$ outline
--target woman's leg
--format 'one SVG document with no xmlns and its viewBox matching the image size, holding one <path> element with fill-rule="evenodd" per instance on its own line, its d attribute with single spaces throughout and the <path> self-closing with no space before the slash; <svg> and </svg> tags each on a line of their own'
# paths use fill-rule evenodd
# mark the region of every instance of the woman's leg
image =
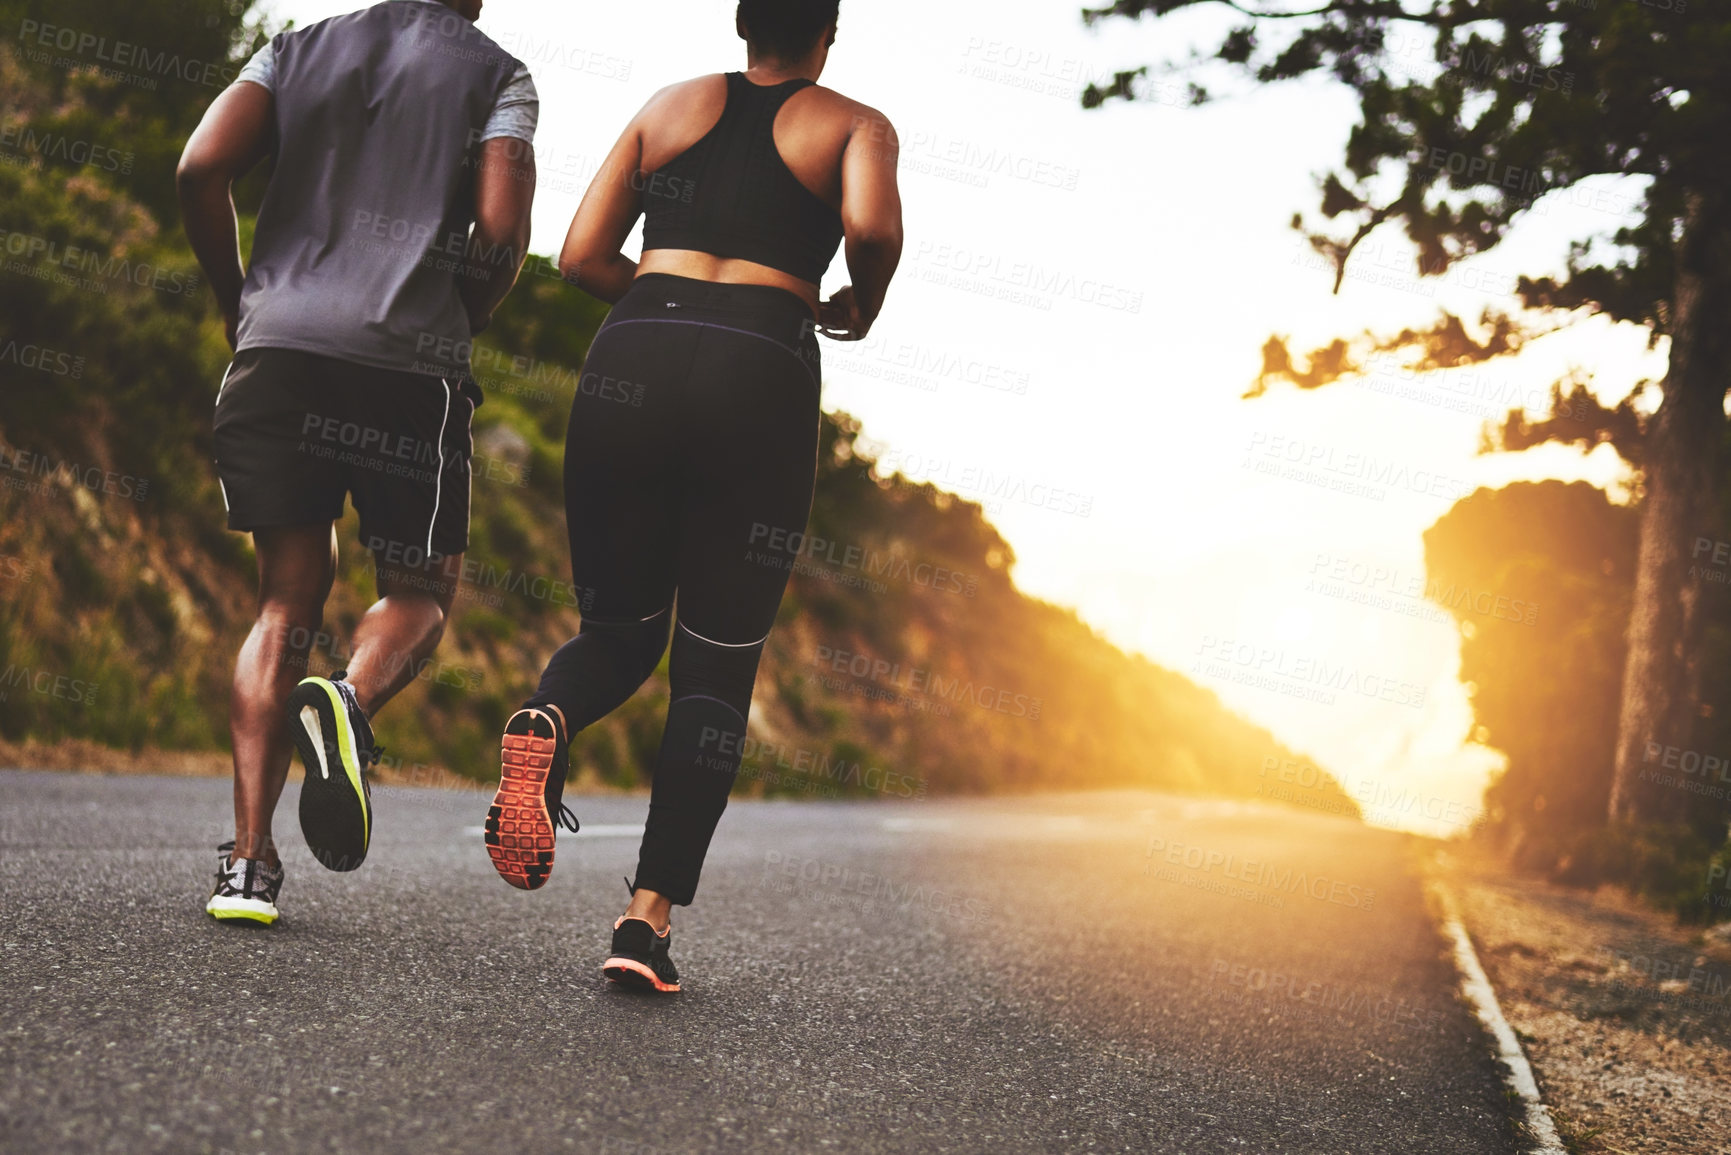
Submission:
<svg viewBox="0 0 1731 1155">
<path fill-rule="evenodd" d="M 793 556 L 782 552 L 769 562 L 763 542 L 803 533 L 813 497 L 819 420 L 817 390 L 811 369 L 780 343 L 720 328 L 704 329 L 681 441 L 688 472 L 681 515 L 678 573 L 679 605 L 670 668 L 670 709 L 658 757 L 632 907 L 627 913 L 663 928 L 668 907 L 692 902 L 706 853 L 738 771 L 756 671 L 790 575 Z"/>
<path fill-rule="evenodd" d="M 683 613 L 674 637 L 670 669 L 670 706 L 655 770 L 650 808 L 628 917 L 643 917 L 658 930 L 666 928 L 669 907 L 691 903 L 704 859 L 737 774 L 755 677 L 764 644 L 725 645 L 697 636 L 686 626 Z"/>
<path fill-rule="evenodd" d="M 674 590 L 679 487 L 672 440 L 680 381 L 690 355 L 677 359 L 679 340 L 652 341 L 642 326 L 614 327 L 610 321 L 597 336 L 580 377 L 568 428 L 564 478 L 573 575 L 582 620 L 579 633 L 552 656 L 535 694 L 507 723 L 501 739 L 499 788 L 487 813 L 485 836 L 488 852 L 503 881 L 530 891 L 545 884 L 554 864 L 557 826 L 578 829 L 562 803 L 569 768 L 566 741 L 623 703 L 654 670 L 666 645 Z M 620 377 L 643 383 L 627 391 L 619 386 Z"/>
<path fill-rule="evenodd" d="M 680 516 L 679 469 L 674 441 L 681 375 L 690 363 L 695 333 L 655 333 L 661 326 L 625 326 L 598 334 L 580 378 L 567 433 L 564 479 L 573 578 L 582 613 L 580 632 L 554 653 L 528 706 L 556 706 L 569 737 L 616 709 L 649 677 L 665 651 L 672 622 Z"/>
<path fill-rule="evenodd" d="M 604 717 L 626 701 L 653 672 L 667 646 L 672 616 L 671 606 L 641 621 L 602 621 L 585 615 L 578 633 L 557 650 L 544 671 L 536 692 L 524 703 L 524 707 L 554 707 L 568 737 Z"/>
</svg>

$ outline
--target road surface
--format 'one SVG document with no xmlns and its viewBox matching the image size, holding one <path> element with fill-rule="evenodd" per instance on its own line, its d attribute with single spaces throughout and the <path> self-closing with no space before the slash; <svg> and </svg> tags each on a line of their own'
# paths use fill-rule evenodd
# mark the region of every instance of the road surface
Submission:
<svg viewBox="0 0 1731 1155">
<path fill-rule="evenodd" d="M 479 837 L 488 794 L 381 788 L 369 863 L 349 876 L 325 873 L 299 844 L 293 783 L 283 801 L 287 878 L 275 929 L 221 927 L 202 913 L 215 853 L 232 815 L 226 781 L 0 771 L 0 1150 L 24 1152 L 403 1152 L 1010 1151 L 1509 1153 L 1519 1149 L 1499 1074 L 1422 899 L 1410 839 L 1300 812 L 1127 793 L 948 802 L 736 802 L 724 817 L 695 906 L 676 912 L 674 950 L 687 990 L 662 999 L 610 990 L 597 973 L 633 862 L 645 798 L 575 798 L 587 832 L 562 841 L 549 885 L 523 894 L 497 879 Z"/>
</svg>

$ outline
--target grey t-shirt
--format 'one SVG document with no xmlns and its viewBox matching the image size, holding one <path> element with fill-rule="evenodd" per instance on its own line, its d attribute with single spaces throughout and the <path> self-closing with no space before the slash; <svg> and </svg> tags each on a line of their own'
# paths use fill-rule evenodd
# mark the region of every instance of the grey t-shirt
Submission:
<svg viewBox="0 0 1731 1155">
<path fill-rule="evenodd" d="M 507 136 L 532 144 L 539 103 L 526 67 L 468 21 L 437 0 L 385 0 L 370 7 L 277 35 L 236 77 L 274 93 L 276 161 L 257 222 L 249 269 L 242 291 L 237 348 L 287 348 L 395 370 L 449 378 L 467 373 L 471 335 L 458 288 L 461 277 L 482 262 L 507 262 L 508 252 L 472 253 L 467 248 L 474 217 L 474 165 L 480 141 Z"/>
<path fill-rule="evenodd" d="M 512 137 L 532 144 L 538 123 L 539 102 L 537 90 L 528 68 L 520 63 L 500 96 L 480 136 L 482 141 L 499 137 Z M 247 61 L 234 82 L 250 82 L 274 92 L 276 76 L 276 56 L 274 43 L 268 42 Z M 437 3 L 439 0 L 402 0 L 415 3 Z"/>
</svg>

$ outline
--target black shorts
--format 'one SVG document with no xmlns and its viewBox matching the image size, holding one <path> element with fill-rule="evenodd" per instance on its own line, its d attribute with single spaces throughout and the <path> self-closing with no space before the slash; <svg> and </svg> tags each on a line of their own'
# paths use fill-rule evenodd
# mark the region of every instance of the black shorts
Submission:
<svg viewBox="0 0 1731 1155">
<path fill-rule="evenodd" d="M 217 397 L 214 422 L 216 460 L 231 530 L 245 531 L 328 522 L 341 518 L 349 494 L 360 516 L 361 543 L 381 560 L 413 566 L 465 551 L 468 545 L 472 445 L 471 421 L 481 395 L 473 382 L 376 368 L 295 350 L 256 347 L 236 354 Z"/>
</svg>

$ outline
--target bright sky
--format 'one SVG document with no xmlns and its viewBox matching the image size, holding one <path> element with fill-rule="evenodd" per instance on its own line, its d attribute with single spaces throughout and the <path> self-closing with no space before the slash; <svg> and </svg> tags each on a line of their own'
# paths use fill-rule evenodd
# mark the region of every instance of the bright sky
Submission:
<svg viewBox="0 0 1731 1155">
<path fill-rule="evenodd" d="M 1369 382 L 1241 400 L 1269 333 L 1292 334 L 1295 350 L 1359 332 L 1427 324 L 1442 307 L 1475 318 L 1487 304 L 1511 309 L 1514 277 L 1560 269 L 1568 240 L 1616 229 L 1635 190 L 1608 184 L 1548 196 L 1497 250 L 1421 282 L 1404 239 L 1390 230 L 1367 242 L 1338 297 L 1288 224 L 1295 210 L 1315 216 L 1317 176 L 1337 164 L 1356 110 L 1346 89 L 1322 82 L 1252 90 L 1197 110 L 1174 98 L 1083 112 L 1077 96 L 1088 80 L 1183 52 L 1225 22 L 1216 14 L 1084 28 L 1078 0 L 843 0 L 839 38 L 823 82 L 886 112 L 902 136 L 908 250 L 882 319 L 862 347 L 825 343 L 825 405 L 854 413 L 889 466 L 988 503 L 989 515 L 1015 547 L 1021 588 L 1075 609 L 1119 644 L 1182 671 L 1337 775 L 1366 802 L 1371 820 L 1448 835 L 1455 827 L 1377 808 L 1386 791 L 1473 808 L 1498 756 L 1462 743 L 1471 724 L 1451 617 L 1405 592 L 1423 582 L 1421 533 L 1472 487 L 1547 476 L 1615 484 L 1624 472 L 1607 449 L 1590 458 L 1556 447 L 1517 456 L 1477 456 L 1481 425 L 1514 404 L 1542 405 L 1550 382 L 1574 367 L 1593 371 L 1606 400 L 1664 372 L 1640 331 L 1593 321 L 1535 343 L 1514 360 L 1414 381 L 1388 371 Z M 592 0 L 488 0 L 479 26 L 531 66 L 542 98 L 534 250 L 555 254 L 589 177 L 625 122 L 657 88 L 680 78 L 745 66 L 729 0 L 597 3 Z M 1372 694 L 1336 691 L 1331 702 L 1298 696 L 1314 662 L 1349 666 Z M 301 25 L 359 6 L 354 0 L 270 0 L 270 10 Z M 825 291 L 847 281 L 838 258 Z"/>
</svg>

